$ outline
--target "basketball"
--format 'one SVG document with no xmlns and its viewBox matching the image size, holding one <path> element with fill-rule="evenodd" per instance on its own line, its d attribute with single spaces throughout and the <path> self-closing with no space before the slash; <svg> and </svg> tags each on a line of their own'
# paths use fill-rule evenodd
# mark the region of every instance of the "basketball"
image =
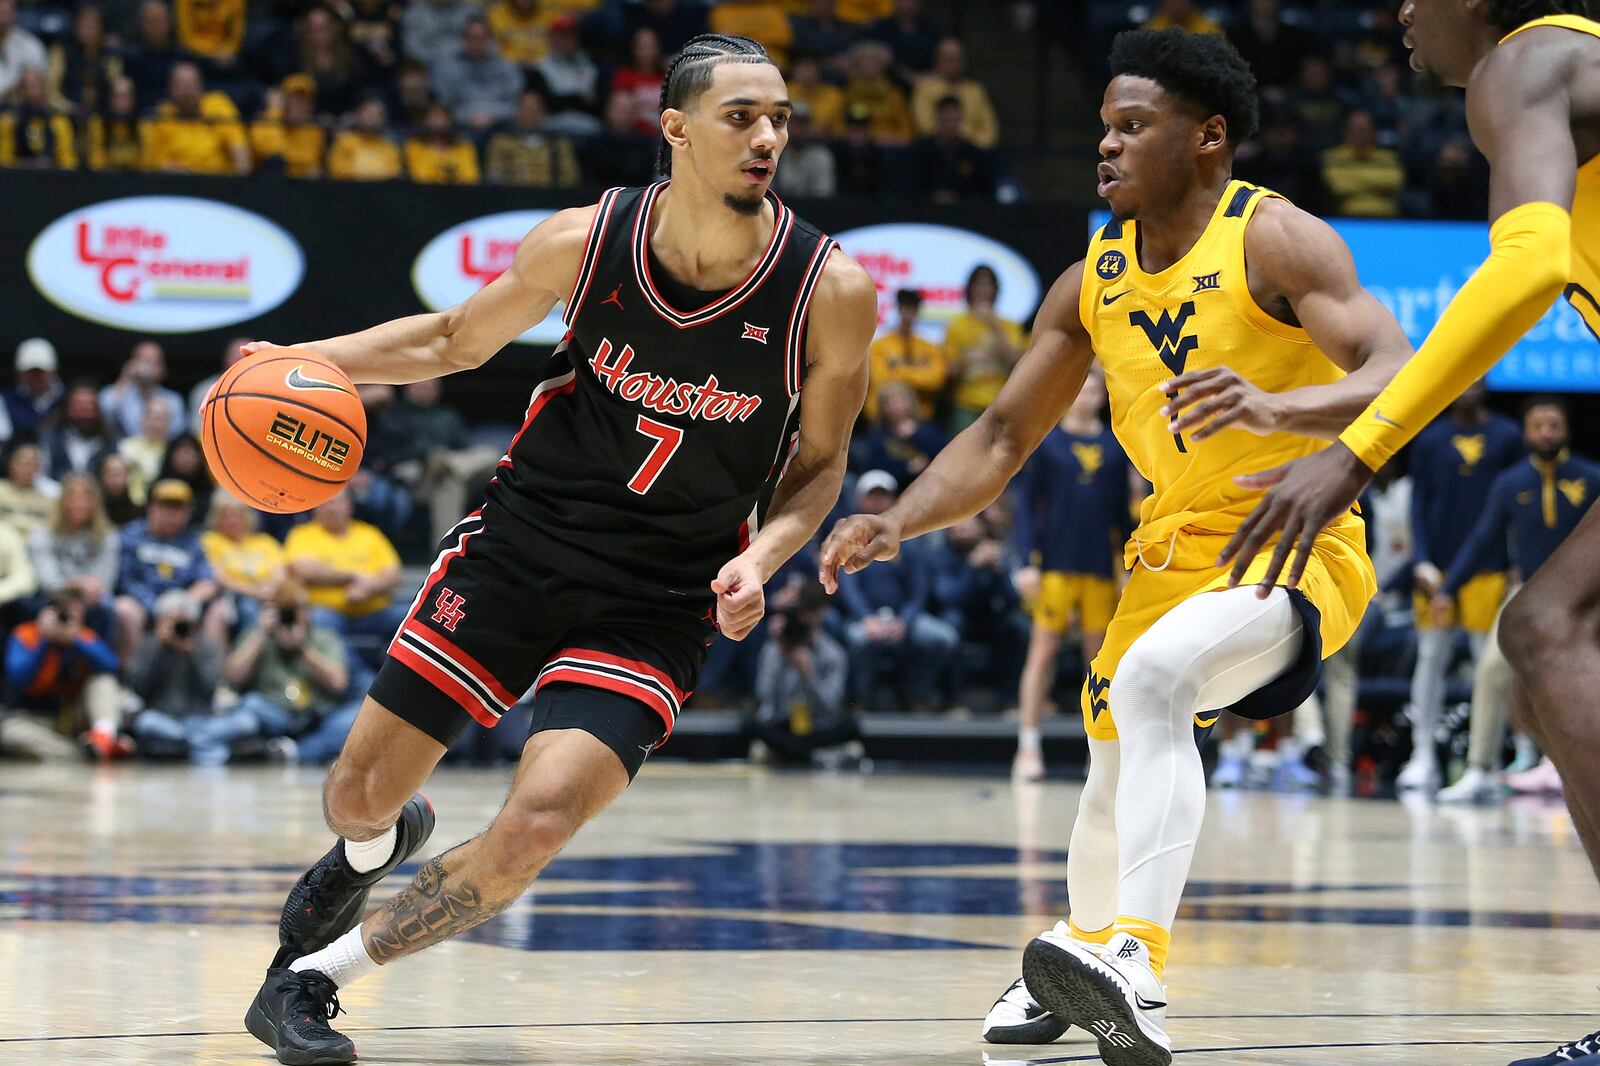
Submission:
<svg viewBox="0 0 1600 1066">
<path fill-rule="evenodd" d="M 363 455 L 367 431 L 366 415 L 354 386 L 342 370 L 313 353 L 296 349 L 269 349 L 241 360 L 222 375 L 202 406 L 201 442 L 209 466 L 219 486 L 266 512 L 297 513 L 313 508 L 337 494 L 358 469 Z"/>
</svg>

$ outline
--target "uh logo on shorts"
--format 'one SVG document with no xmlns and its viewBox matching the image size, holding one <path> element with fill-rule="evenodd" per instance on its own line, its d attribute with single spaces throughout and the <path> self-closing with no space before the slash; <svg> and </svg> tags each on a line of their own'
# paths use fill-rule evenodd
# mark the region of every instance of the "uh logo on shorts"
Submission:
<svg viewBox="0 0 1600 1066">
<path fill-rule="evenodd" d="M 434 602 L 435 611 L 431 616 L 431 620 L 441 625 L 448 631 L 454 633 L 461 621 L 467 617 L 465 608 L 466 598 L 446 587 L 442 587 Z"/>
</svg>

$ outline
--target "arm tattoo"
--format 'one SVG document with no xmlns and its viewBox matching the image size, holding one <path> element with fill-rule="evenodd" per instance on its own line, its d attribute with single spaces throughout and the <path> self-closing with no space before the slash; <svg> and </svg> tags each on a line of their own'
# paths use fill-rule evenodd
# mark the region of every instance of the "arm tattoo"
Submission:
<svg viewBox="0 0 1600 1066">
<path fill-rule="evenodd" d="M 508 894 L 502 899 L 491 899 L 475 885 L 458 876 L 452 879 L 446 869 L 444 854 L 431 860 L 420 869 L 411 884 L 371 917 L 365 936 L 368 950 L 373 960 L 381 964 L 416 952 L 462 933 L 495 916 L 516 900 L 519 893 Z"/>
</svg>

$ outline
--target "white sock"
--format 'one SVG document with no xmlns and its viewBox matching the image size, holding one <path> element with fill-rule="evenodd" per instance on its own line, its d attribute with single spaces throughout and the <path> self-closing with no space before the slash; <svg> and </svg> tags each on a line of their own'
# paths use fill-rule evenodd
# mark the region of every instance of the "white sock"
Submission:
<svg viewBox="0 0 1600 1066">
<path fill-rule="evenodd" d="M 1019 729 L 1018 740 L 1019 748 L 1026 750 L 1040 750 L 1042 741 L 1041 730 L 1036 727 L 1024 727 Z"/>
<path fill-rule="evenodd" d="M 375 971 L 379 964 L 371 958 L 364 944 L 362 926 L 357 926 L 325 948 L 296 960 L 289 965 L 294 972 L 316 970 L 327 976 L 340 988 Z"/>
<path fill-rule="evenodd" d="M 344 840 L 344 849 L 346 862 L 356 873 L 366 873 L 377 869 L 387 863 L 393 855 L 397 843 L 398 835 L 396 826 L 391 826 L 372 840 L 360 841 Z"/>
</svg>

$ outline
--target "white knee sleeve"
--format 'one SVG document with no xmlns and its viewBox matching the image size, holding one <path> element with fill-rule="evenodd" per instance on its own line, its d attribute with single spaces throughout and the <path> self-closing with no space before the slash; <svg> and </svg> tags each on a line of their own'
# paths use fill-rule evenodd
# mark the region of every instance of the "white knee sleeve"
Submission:
<svg viewBox="0 0 1600 1066">
<path fill-rule="evenodd" d="M 1302 624 L 1285 591 L 1277 588 L 1264 600 L 1250 587 L 1200 594 L 1178 605 L 1142 635 L 1122 658 L 1112 682 L 1110 705 L 1120 738 L 1121 755 L 1116 807 L 1119 864 L 1118 913 L 1171 929 L 1204 816 L 1205 786 L 1200 754 L 1194 742 L 1192 719 L 1197 711 L 1228 707 L 1282 674 L 1297 659 L 1303 638 Z"/>
</svg>

